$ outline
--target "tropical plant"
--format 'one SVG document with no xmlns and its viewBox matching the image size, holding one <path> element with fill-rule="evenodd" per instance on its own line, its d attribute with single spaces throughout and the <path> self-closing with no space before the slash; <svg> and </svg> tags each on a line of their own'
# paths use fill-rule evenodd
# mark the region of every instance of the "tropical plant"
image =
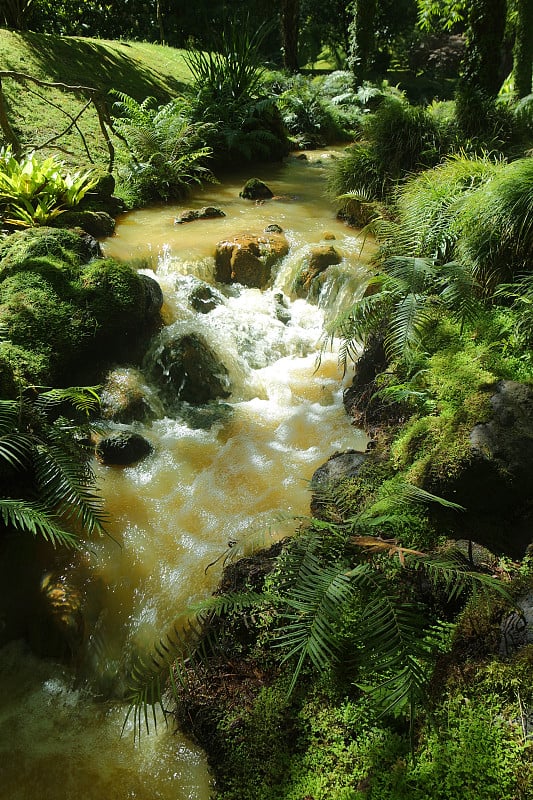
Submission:
<svg viewBox="0 0 533 800">
<path fill-rule="evenodd" d="M 65 210 L 76 207 L 90 190 L 96 185 L 97 179 L 93 177 L 91 170 L 72 173 L 65 170 L 65 165 L 52 156 L 40 161 L 34 153 L 18 158 L 13 154 L 11 146 L 0 148 L 0 216 L 9 224 L 31 227 L 38 225 L 46 225 Z"/>
<path fill-rule="evenodd" d="M 533 158 L 522 158 L 504 166 L 488 181 L 466 198 L 457 219 L 458 238 L 457 257 L 471 265 L 476 278 L 490 293 L 498 283 L 530 270 L 531 254 L 533 250 Z"/>
<path fill-rule="evenodd" d="M 432 167 L 438 162 L 448 147 L 447 123 L 442 123 L 426 109 L 410 105 L 401 97 L 385 96 L 375 112 L 364 116 L 360 140 L 346 154 L 334 164 L 329 182 L 330 193 L 337 196 L 353 191 L 365 193 L 378 200 L 390 198 L 395 187 L 411 173 Z"/>
<path fill-rule="evenodd" d="M 89 460 L 89 450 L 75 437 L 80 428 L 62 415 L 67 408 L 86 417 L 100 405 L 96 389 L 84 387 L 66 389 L 55 389 L 34 394 L 29 391 L 21 395 L 19 400 L 0 400 L 0 473 L 3 479 L 2 495 L 0 499 L 0 518 L 4 535 L 8 530 L 25 532 L 42 537 L 54 546 L 81 547 L 80 532 L 90 535 L 105 533 L 102 502 L 93 489 L 94 477 Z"/>
<path fill-rule="evenodd" d="M 443 313 L 448 313 L 463 325 L 474 320 L 480 312 L 477 284 L 470 271 L 459 262 L 450 262 L 441 266 L 429 259 L 410 257 L 392 257 L 383 265 L 386 271 L 373 277 L 369 283 L 370 292 L 351 307 L 333 319 L 326 329 L 327 337 L 340 337 L 339 361 L 345 371 L 348 359 L 357 360 L 359 347 L 373 335 L 383 335 L 385 351 L 388 361 L 401 360 L 409 362 L 420 352 L 426 332 Z"/>
<path fill-rule="evenodd" d="M 187 99 L 188 113 L 193 123 L 208 122 L 213 125 L 209 141 L 217 161 L 245 159 L 278 159 L 288 151 L 285 130 L 273 98 L 265 95 L 261 80 L 264 73 L 261 47 L 271 27 L 263 25 L 252 32 L 250 20 L 236 20 L 225 25 L 219 35 L 213 38 L 209 51 L 193 49 L 188 52 L 186 59 L 192 75 L 192 90 Z"/>
<path fill-rule="evenodd" d="M 114 104 L 114 110 L 118 115 L 115 122 L 115 127 L 125 140 L 129 148 L 128 157 L 120 174 L 126 193 L 135 201 L 140 204 L 155 200 L 181 199 L 186 195 L 192 184 L 215 180 L 207 165 L 213 151 L 204 143 L 208 126 L 204 124 L 193 125 L 183 109 L 183 104 L 176 100 L 159 107 L 155 98 L 149 97 L 140 103 L 125 93 L 115 92 L 117 100 Z"/>
<path fill-rule="evenodd" d="M 486 155 L 477 157 L 459 153 L 449 157 L 436 167 L 411 177 L 400 188 L 396 196 L 397 224 L 375 225 L 373 230 L 380 242 L 381 257 L 396 255 L 430 258 L 441 264 L 454 258 L 459 232 L 456 221 L 466 198 L 483 184 L 499 173 L 503 163 L 494 161 Z"/>
</svg>

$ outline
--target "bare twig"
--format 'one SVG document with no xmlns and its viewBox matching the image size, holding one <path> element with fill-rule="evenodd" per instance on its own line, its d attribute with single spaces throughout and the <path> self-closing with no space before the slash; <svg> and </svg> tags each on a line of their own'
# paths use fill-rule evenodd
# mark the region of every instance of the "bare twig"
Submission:
<svg viewBox="0 0 533 800">
<path fill-rule="evenodd" d="M 18 153 L 21 149 L 20 141 L 10 125 L 2 91 L 1 82 L 3 78 L 10 78 L 19 82 L 30 82 L 42 88 L 53 88 L 75 93 L 80 93 L 88 97 L 87 102 L 83 109 L 74 117 L 62 108 L 35 92 L 45 102 L 57 108 L 71 120 L 70 124 L 60 133 L 33 149 L 41 149 L 56 141 L 67 133 L 74 127 L 79 133 L 89 160 L 94 164 L 85 138 L 77 123 L 79 119 L 91 103 L 94 105 L 103 137 L 106 143 L 109 155 L 108 171 L 111 172 L 114 164 L 114 147 L 108 132 L 114 130 L 105 100 L 100 90 L 94 87 L 79 85 L 72 85 L 61 82 L 55 82 L 45 81 L 30 75 L 11 70 L 1 70 L 0 75 L 0 126 L 8 143 L 12 146 L 14 151 Z"/>
</svg>

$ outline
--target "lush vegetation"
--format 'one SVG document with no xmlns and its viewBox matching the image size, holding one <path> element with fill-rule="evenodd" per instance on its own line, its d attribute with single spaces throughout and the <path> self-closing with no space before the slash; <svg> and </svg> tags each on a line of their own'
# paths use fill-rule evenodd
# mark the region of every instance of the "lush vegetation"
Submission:
<svg viewBox="0 0 533 800">
<path fill-rule="evenodd" d="M 206 38 L 206 19 L 185 10 L 180 24 L 163 5 L 129 2 L 119 21 L 131 35 L 188 45 L 185 55 L 166 48 L 171 69 L 139 68 L 119 45 L 74 39 L 72 62 L 62 58 L 68 43 L 57 36 L 44 39 L 33 32 L 2 38 L 25 48 L 29 68 L 44 77 L 62 78 L 55 57 L 65 64 L 84 63 L 83 74 L 71 68 L 68 80 L 83 80 L 88 71 L 98 76 L 98 89 L 112 90 L 113 117 L 106 122 L 118 152 L 119 190 L 131 205 L 182 198 L 192 184 L 213 179 L 221 165 L 281 158 L 290 148 L 354 142 L 333 168 L 329 189 L 347 219 L 368 225 L 378 242 L 375 271 L 364 298 L 332 321 L 326 337 L 341 337 L 343 363 L 372 361 L 372 375 L 354 403 L 360 421 L 374 433 L 376 448 L 357 477 L 314 490 L 313 514 L 277 553 L 265 557 L 269 568 L 245 574 L 238 594 L 223 594 L 191 612 L 191 626 L 162 638 L 149 662 L 135 669 L 130 708 L 138 731 L 147 723 L 147 707 L 159 701 L 165 684 L 172 688 L 182 723 L 195 716 L 195 731 L 218 764 L 219 796 L 225 800 L 527 800 L 533 789 L 530 725 L 526 719 L 533 703 L 531 644 L 499 658 L 499 625 L 532 582 L 531 559 L 511 562 L 496 540 L 497 554 L 475 562 L 471 547 L 457 551 L 448 540 L 484 537 L 483 521 L 457 504 L 474 424 L 489 420 L 494 386 L 503 378 L 532 384 L 533 282 L 529 268 L 533 242 L 530 2 L 280 2 L 280 26 L 261 26 L 273 13 L 261 3 L 247 4 L 250 25 L 222 25 L 226 4 L 212 3 L 204 9 L 219 38 Z M 79 206 L 94 187 L 87 141 L 95 138 L 95 117 L 81 130 L 80 108 L 71 102 L 68 142 L 77 142 L 71 168 L 47 154 L 61 125 L 36 132 L 29 119 L 45 118 L 26 89 L 16 104 L 12 88 L 5 94 L 22 151 L 0 155 L 0 210 L 7 233 L 15 226 L 30 229 L 7 236 L 0 246 L 0 467 L 7 486 L 0 501 L 4 529 L 38 534 L 55 544 L 76 545 L 76 530 L 102 531 L 97 498 L 91 490 L 92 473 L 72 442 L 72 426 L 57 411 L 57 402 L 79 397 L 89 407 L 93 392 L 28 392 L 28 386 L 67 386 L 82 361 L 100 367 L 98 352 L 121 359 L 121 340 L 146 328 L 147 288 L 130 267 L 88 251 L 87 238 L 53 228 L 66 209 Z M 47 25 L 59 34 L 103 31 L 100 3 L 9 0 L 3 9 L 5 24 L 18 29 Z M 311 63 L 323 54 L 339 69 L 327 76 L 294 75 L 302 52 Z M 450 70 L 438 44 L 461 40 L 463 67 Z M 495 53 L 515 46 L 513 73 L 506 90 Z M 41 100 L 48 109 L 63 104 L 44 86 Z M 7 50 L 3 67 L 21 66 L 14 48 Z M 107 148 L 99 141 L 94 160 L 103 167 Z M 138 45 L 138 59 L 164 50 Z M 402 75 L 400 88 L 391 84 L 395 72 Z"/>
</svg>

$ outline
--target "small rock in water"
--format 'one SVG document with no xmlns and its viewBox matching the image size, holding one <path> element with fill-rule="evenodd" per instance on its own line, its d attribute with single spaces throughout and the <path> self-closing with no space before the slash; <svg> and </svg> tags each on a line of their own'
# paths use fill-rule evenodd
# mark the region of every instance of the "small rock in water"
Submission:
<svg viewBox="0 0 533 800">
<path fill-rule="evenodd" d="M 137 462 L 144 458 L 153 452 L 153 447 L 144 437 L 139 434 L 131 432 L 122 432 L 124 433 L 113 434 L 100 440 L 96 447 L 96 455 L 105 465 L 115 465 L 126 466 Z"/>
<path fill-rule="evenodd" d="M 244 199 L 257 200 L 271 199 L 274 195 L 268 186 L 260 180 L 256 178 L 251 178 L 246 183 L 243 189 L 239 194 L 240 197 Z"/>
<path fill-rule="evenodd" d="M 182 224 L 201 219 L 207 219 L 221 217 L 225 217 L 226 215 L 219 207 L 208 206 L 197 210 L 187 210 L 180 213 L 179 216 L 175 218 L 174 223 L 177 224 Z"/>
</svg>

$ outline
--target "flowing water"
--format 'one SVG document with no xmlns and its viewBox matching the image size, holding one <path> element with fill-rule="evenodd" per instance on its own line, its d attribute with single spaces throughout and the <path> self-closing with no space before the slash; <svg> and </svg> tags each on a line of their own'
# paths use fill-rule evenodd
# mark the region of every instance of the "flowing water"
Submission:
<svg viewBox="0 0 533 800">
<path fill-rule="evenodd" d="M 170 416 L 147 381 L 146 373 L 123 369 L 117 377 L 140 382 L 158 415 L 150 425 L 130 424 L 153 444 L 154 454 L 128 469 L 94 465 L 109 515 L 111 537 L 92 542 L 90 552 L 63 565 L 61 577 L 82 596 L 86 634 L 76 667 L 37 658 L 19 640 L 3 648 L 0 660 L 0 691 L 4 700 L 0 712 L 0 800 L 71 799 L 207 800 L 211 791 L 205 756 L 179 733 L 159 725 L 156 732 L 134 743 L 130 723 L 120 737 L 127 707 L 121 701 L 131 660 L 150 649 L 188 604 L 209 595 L 218 584 L 223 554 L 240 555 L 259 545 L 267 545 L 295 530 L 294 517 L 309 513 L 309 482 L 315 470 L 335 451 L 365 448 L 366 437 L 352 426 L 342 407 L 343 375 L 338 366 L 335 343 L 317 360 L 323 341 L 323 322 L 363 290 L 366 273 L 362 240 L 334 218 L 333 209 L 323 195 L 325 166 L 329 155 L 313 153 L 307 161 L 291 157 L 284 166 L 269 167 L 260 174 L 278 198 L 259 205 L 238 198 L 246 174 L 196 192 L 186 206 L 168 206 L 124 214 L 113 237 L 103 244 L 107 255 L 137 261 L 141 269 L 159 281 L 164 293 L 165 336 L 200 332 L 228 368 L 233 393 L 226 401 L 198 410 L 184 405 Z M 215 242 L 242 232 L 259 233 L 272 222 L 283 227 L 291 247 L 268 289 L 220 288 L 223 302 L 207 315 L 190 310 L 186 299 L 198 279 L 213 284 Z M 340 264 L 330 268 L 317 303 L 297 298 L 290 292 L 296 272 L 310 246 L 321 243 L 333 244 L 343 258 Z M 208 205 L 221 206 L 227 216 L 175 226 L 174 218 L 181 210 Z M 161 341 L 155 341 L 149 360 L 157 358 Z M 285 316 L 280 318 L 280 294 Z"/>
</svg>

